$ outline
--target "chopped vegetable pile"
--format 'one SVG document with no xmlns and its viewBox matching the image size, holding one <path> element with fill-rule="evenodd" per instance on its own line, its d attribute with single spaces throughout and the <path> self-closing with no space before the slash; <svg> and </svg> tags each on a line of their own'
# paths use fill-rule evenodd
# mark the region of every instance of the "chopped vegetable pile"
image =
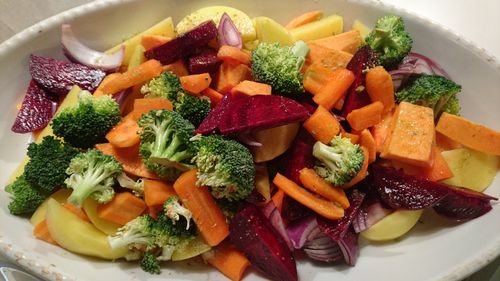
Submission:
<svg viewBox="0 0 500 281">
<path fill-rule="evenodd" d="M 250 19 L 245 13 L 229 7 L 204 7 L 179 22 L 177 35 L 171 18 L 105 52 L 91 50 L 76 39 L 67 23 L 62 28 L 63 52 L 71 61 L 31 55 L 30 70 L 32 78 L 11 131 L 18 133 L 33 133 L 35 141 L 28 146 L 26 158 L 5 188 L 12 198 L 7 210 L 13 215 L 30 216 L 36 238 L 79 254 L 111 260 L 124 259 L 137 262 L 142 270 L 151 274 L 161 274 L 164 263 L 199 257 L 232 280 L 241 280 L 250 266 L 273 280 L 298 280 L 296 258 L 304 257 L 321 262 L 355 266 L 358 256 L 363 257 L 363 248 L 357 241 L 392 241 L 410 233 L 424 211 L 432 210 L 450 221 L 465 222 L 486 214 L 492 209 L 491 201 L 498 199 L 483 193 L 498 171 L 500 151 L 500 133 L 460 116 L 460 87 L 435 61 L 411 51 L 413 40 L 400 16 L 388 15 L 378 19 L 372 31 L 357 20 L 352 30 L 343 30 L 343 18 L 338 15 L 323 16 L 321 11 L 308 12 L 293 19 L 285 26 L 265 17 Z"/>
</svg>

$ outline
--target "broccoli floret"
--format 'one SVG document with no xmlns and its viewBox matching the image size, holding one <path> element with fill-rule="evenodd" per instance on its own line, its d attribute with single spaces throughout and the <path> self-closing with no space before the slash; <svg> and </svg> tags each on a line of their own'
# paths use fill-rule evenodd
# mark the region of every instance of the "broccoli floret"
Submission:
<svg viewBox="0 0 500 281">
<path fill-rule="evenodd" d="M 5 187 L 5 191 L 11 194 L 13 198 L 11 202 L 9 203 L 8 208 L 11 214 L 16 215 L 28 215 L 34 212 L 43 202 L 50 194 L 45 192 L 39 188 L 32 184 L 27 181 L 23 175 L 22 175 L 13 182 Z"/>
<path fill-rule="evenodd" d="M 144 194 L 144 182 L 142 178 L 141 178 L 136 181 L 130 178 L 127 174 L 122 172 L 122 173 L 118 175 L 116 179 L 121 187 L 129 189 L 137 196 L 142 197 Z"/>
<path fill-rule="evenodd" d="M 273 93 L 285 96 L 293 97 L 304 92 L 303 83 L 303 76 L 300 70 L 304 62 L 309 49 L 303 41 L 297 41 L 293 47 L 282 47 L 277 43 L 260 43 L 252 54 L 252 75 L 254 80 L 258 82 L 266 83 L 272 86 Z"/>
<path fill-rule="evenodd" d="M 200 137 L 196 142 L 198 149 L 198 153 L 193 160 L 198 169 L 197 176 L 198 177 L 197 184 L 201 186 L 207 186 L 211 187 L 212 195 L 216 198 L 225 198 L 230 201 L 239 200 L 246 198 L 251 193 L 254 188 L 255 167 L 251 153 L 246 147 L 236 141 L 227 139 L 217 135 Z"/>
<path fill-rule="evenodd" d="M 176 112 L 165 110 L 153 110 L 141 117 L 138 123 L 142 130 L 140 134 L 140 154 L 145 161 L 147 167 L 158 174 L 159 176 L 168 180 L 173 180 L 179 175 L 180 171 L 183 171 L 191 167 L 190 161 L 195 154 L 194 146 L 190 140 L 194 130 L 194 126 L 188 121 L 184 119 Z"/>
<path fill-rule="evenodd" d="M 406 101 L 415 104 L 429 107 L 434 110 L 434 115 L 437 119 L 443 111 L 453 114 L 459 114 L 460 106 L 456 96 L 461 90 L 461 86 L 443 76 L 422 74 L 410 77 L 402 87 L 403 88 L 396 93 L 396 98 L 398 102 Z"/>
<path fill-rule="evenodd" d="M 177 93 L 183 91 L 179 78 L 175 74 L 171 72 L 163 72 L 159 77 L 152 79 L 149 83 L 144 85 L 141 89 L 141 93 L 145 95 L 146 98 L 165 98 L 171 100 L 175 100 Z"/>
<path fill-rule="evenodd" d="M 376 51 L 383 66 L 389 68 L 396 66 L 411 50 L 413 41 L 409 33 L 405 29 L 405 25 L 403 20 L 401 17 L 393 15 L 388 15 L 378 19 L 372 32 L 366 37 L 365 41 L 372 49 Z"/>
<path fill-rule="evenodd" d="M 175 100 L 172 100 L 175 111 L 179 113 L 183 118 L 189 121 L 194 125 L 198 127 L 211 110 L 211 103 L 209 99 L 205 97 L 196 97 L 188 94 L 184 92 L 178 92 Z"/>
<path fill-rule="evenodd" d="M 186 230 L 190 228 L 190 222 L 192 217 L 192 213 L 186 208 L 181 205 L 177 196 L 170 196 L 165 202 L 163 206 L 164 211 L 166 216 L 170 218 L 171 219 L 173 224 L 176 224 L 177 221 L 179 221 L 181 216 L 184 217 L 187 222 L 186 226 Z"/>
<path fill-rule="evenodd" d="M 119 228 L 114 236 L 108 236 L 108 242 L 110 246 L 114 249 L 126 246 L 130 248 L 135 248 L 140 249 L 144 247 L 148 249 L 151 249 L 155 247 L 155 238 L 152 230 L 154 226 L 155 222 L 151 216 L 147 215 L 142 215 L 130 221 L 123 226 Z"/>
<path fill-rule="evenodd" d="M 358 144 L 354 144 L 347 138 L 343 138 L 338 136 L 331 140 L 329 146 L 317 141 L 313 147 L 313 156 L 318 159 L 318 160 L 314 168 L 319 175 L 329 182 L 337 186 L 343 185 L 351 180 L 361 169 L 364 159 L 364 155 L 362 150 Z"/>
<path fill-rule="evenodd" d="M 152 232 L 156 238 L 156 245 L 163 248 L 168 245 L 176 245 L 183 241 L 187 240 L 192 239 L 196 236 L 197 232 L 196 225 L 191 221 L 184 220 L 179 220 L 175 222 L 163 211 L 158 214 L 158 217 L 154 226 L 152 229 Z"/>
<path fill-rule="evenodd" d="M 24 169 L 24 176 L 26 180 L 42 189 L 46 192 L 52 193 L 57 188 L 64 186 L 64 182 L 67 177 L 66 171 L 72 158 L 79 152 L 72 147 L 51 136 L 45 136 L 40 144 L 32 143 L 28 146 L 27 156 L 30 158 Z"/>
<path fill-rule="evenodd" d="M 106 95 L 99 97 L 93 97 L 91 93 L 87 91 L 81 91 L 78 97 L 78 104 L 74 107 L 66 108 L 56 115 L 52 122 L 52 127 L 55 135 L 64 139 L 64 141 L 77 148 L 90 148 L 99 143 L 106 142 L 105 136 L 108 131 L 120 121 L 121 117 L 119 106 L 112 97 Z"/>
<path fill-rule="evenodd" d="M 154 254 L 150 252 L 146 252 L 140 262 L 140 266 L 142 270 L 148 273 L 153 274 L 159 274 L 161 273 L 160 266 L 159 262 Z"/>
<path fill-rule="evenodd" d="M 122 173 L 123 167 L 113 156 L 105 155 L 101 152 L 95 149 L 91 149 L 86 152 L 78 154 L 72 159 L 66 172 L 69 176 L 65 182 L 67 186 L 73 190 L 68 199 L 69 202 L 78 207 L 80 207 L 85 199 L 91 195 L 98 203 L 105 203 L 110 201 L 114 196 L 114 192 L 113 185 L 117 176 Z"/>
</svg>

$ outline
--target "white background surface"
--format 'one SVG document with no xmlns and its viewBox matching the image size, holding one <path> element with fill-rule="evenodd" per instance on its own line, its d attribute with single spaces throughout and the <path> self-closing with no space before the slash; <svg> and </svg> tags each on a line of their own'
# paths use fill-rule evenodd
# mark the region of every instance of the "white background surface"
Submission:
<svg viewBox="0 0 500 281">
<path fill-rule="evenodd" d="M 462 35 L 497 58 L 500 58 L 500 0 L 417 0 L 382 0 L 384 2 L 401 7 L 430 19 L 450 29 L 454 32 Z M 30 0 L 0 0 L 0 43 L 21 30 L 43 19 L 70 8 L 89 2 L 89 0 L 44 0 L 40 1 Z M 500 280 L 500 275 L 497 274 L 490 279 L 500 263 L 499 258 L 489 266 L 467 279 L 467 281 L 473 281 Z M 2 257 L 0 252 L 0 262 Z"/>
</svg>

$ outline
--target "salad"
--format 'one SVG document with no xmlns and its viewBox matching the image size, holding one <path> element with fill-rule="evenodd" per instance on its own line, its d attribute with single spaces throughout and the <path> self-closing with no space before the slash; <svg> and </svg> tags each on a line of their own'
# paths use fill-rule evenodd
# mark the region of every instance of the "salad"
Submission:
<svg viewBox="0 0 500 281">
<path fill-rule="evenodd" d="M 497 199 L 483 193 L 498 172 L 500 149 L 500 133 L 460 116 L 460 85 L 429 57 L 411 51 L 413 41 L 400 16 L 390 15 L 379 18 L 372 30 L 356 20 L 351 30 L 344 30 L 342 17 L 317 11 L 304 13 L 283 26 L 267 17 L 250 18 L 240 10 L 215 5 L 195 11 L 181 20 L 175 29 L 171 17 L 103 53 L 90 49 L 78 40 L 67 23 L 60 28 L 62 49 L 68 61 L 31 54 L 29 68 L 32 77 L 12 129 L 15 133 L 33 133 L 35 141 L 28 145 L 27 156 L 5 188 L 12 196 L 8 209 L 14 215 L 30 217 L 34 237 L 78 254 L 110 260 L 136 261 L 145 272 L 160 275 L 163 264 L 199 257 L 232 280 L 241 280 L 250 266 L 273 280 L 298 280 L 296 258 L 307 258 L 320 262 L 353 265 L 362 253 L 357 241 L 392 241 L 410 233 L 425 209 L 453 221 L 465 222 L 483 215 L 492 209 L 491 202 Z"/>
</svg>

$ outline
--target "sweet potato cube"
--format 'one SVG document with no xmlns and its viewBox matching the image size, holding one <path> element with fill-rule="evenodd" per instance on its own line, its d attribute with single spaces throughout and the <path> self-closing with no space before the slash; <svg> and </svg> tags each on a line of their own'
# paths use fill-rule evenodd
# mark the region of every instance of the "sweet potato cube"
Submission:
<svg viewBox="0 0 500 281">
<path fill-rule="evenodd" d="M 98 216 L 102 219 L 110 221 L 120 225 L 123 225 L 140 215 L 145 211 L 147 207 L 144 201 L 128 192 L 123 192 L 121 193 L 117 193 L 111 201 L 105 204 L 99 205 L 97 210 L 98 212 Z"/>
</svg>

